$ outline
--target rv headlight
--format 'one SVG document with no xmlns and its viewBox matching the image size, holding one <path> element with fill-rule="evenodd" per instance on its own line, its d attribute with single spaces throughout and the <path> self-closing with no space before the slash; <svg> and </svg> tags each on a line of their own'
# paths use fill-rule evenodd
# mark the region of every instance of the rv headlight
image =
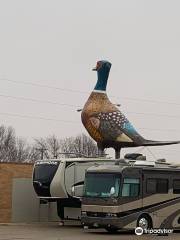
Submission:
<svg viewBox="0 0 180 240">
<path fill-rule="evenodd" d="M 117 214 L 115 213 L 114 212 L 113 217 L 117 217 Z"/>
<path fill-rule="evenodd" d="M 110 217 L 117 217 L 117 214 L 115 213 L 107 213 L 107 216 Z"/>
<path fill-rule="evenodd" d="M 82 216 L 86 216 L 87 214 L 87 212 L 86 211 L 82 211 L 81 214 Z"/>
</svg>

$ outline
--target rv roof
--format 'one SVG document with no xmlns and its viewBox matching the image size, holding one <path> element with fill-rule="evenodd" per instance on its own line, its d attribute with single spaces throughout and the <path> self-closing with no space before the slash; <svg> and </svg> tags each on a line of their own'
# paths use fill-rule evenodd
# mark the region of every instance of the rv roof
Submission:
<svg viewBox="0 0 180 240">
<path fill-rule="evenodd" d="M 90 167 L 86 170 L 89 172 L 101 172 L 99 173 L 108 172 L 118 172 L 118 173 L 122 171 L 125 167 L 126 166 L 111 165 L 112 166 L 108 165 L 97 165 L 95 166 Z"/>
<path fill-rule="evenodd" d="M 81 162 L 81 161 L 83 162 L 88 161 L 86 162 L 91 161 L 106 161 L 108 162 L 113 161 L 111 162 L 115 161 L 115 159 L 99 158 L 61 158 L 57 159 L 48 159 L 38 160 L 35 162 L 40 162 L 38 161 L 45 162 L 56 161 L 60 162 L 58 161 L 62 162 L 66 161 L 67 162 Z"/>
<path fill-rule="evenodd" d="M 110 165 L 106 164 L 102 165 L 93 166 L 89 168 L 88 169 L 88 173 L 89 171 L 92 172 L 122 172 L 123 170 L 123 169 L 131 167 L 136 168 L 144 169 L 148 170 L 153 170 L 176 171 L 180 171 L 180 165 L 177 165 L 165 162 L 157 161 L 153 161 L 133 160 L 128 161 L 127 159 L 120 159 L 118 162 L 117 159 L 115 165 Z"/>
<path fill-rule="evenodd" d="M 96 165 L 98 166 L 93 166 L 88 168 L 87 171 L 88 172 L 106 173 L 120 173 L 126 168 L 136 168 L 145 170 L 158 171 L 178 171 L 179 173 L 180 169 L 180 168 L 168 167 L 156 166 L 158 167 L 147 166 L 149 167 L 145 166 L 125 166 L 109 165 Z"/>
<path fill-rule="evenodd" d="M 180 170 L 180 165 L 171 163 L 169 163 L 162 161 L 152 161 L 136 160 L 120 159 L 116 159 L 98 158 L 60 158 L 58 159 L 54 159 L 38 160 L 34 163 L 39 162 L 45 162 L 43 163 L 50 162 L 54 162 L 52 161 L 61 162 L 99 162 L 100 165 L 101 161 L 103 163 L 103 167 L 105 167 L 104 163 L 107 162 L 115 162 L 115 166 L 107 164 L 107 169 L 113 168 L 111 169 L 117 169 L 119 172 L 121 168 L 131 166 L 141 168 L 151 168 L 158 169 L 156 168 L 167 169 L 175 169 Z"/>
</svg>

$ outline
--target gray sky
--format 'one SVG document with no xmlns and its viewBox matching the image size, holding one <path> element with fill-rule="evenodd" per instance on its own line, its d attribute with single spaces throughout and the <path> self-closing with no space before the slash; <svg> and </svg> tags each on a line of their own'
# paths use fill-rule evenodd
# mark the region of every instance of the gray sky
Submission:
<svg viewBox="0 0 180 240">
<path fill-rule="evenodd" d="M 82 106 L 96 83 L 96 74 L 90 70 L 95 66 L 97 60 L 106 59 L 112 62 L 112 66 L 108 86 L 108 93 L 111 97 L 112 101 L 121 104 L 121 109 L 132 123 L 144 137 L 157 140 L 180 140 L 180 101 L 179 84 L 180 74 L 179 68 L 180 64 L 180 17 L 179 13 L 180 1 L 170 0 L 153 0 L 149 1 L 139 0 L 116 0 L 108 1 L 102 0 L 94 1 L 78 0 L 74 1 L 62 0 L 25 0 L 0 0 L 0 7 L 0 120 L 0 124 L 11 125 L 16 129 L 17 135 L 26 137 L 30 140 L 34 137 L 43 137 L 55 133 L 59 138 L 85 132 L 80 120 L 80 114 L 76 112 L 77 106 Z M 158 157 L 165 157 L 170 161 L 179 161 L 180 146 L 157 147 L 149 148 Z M 63 106 L 52 104 L 26 101 L 2 97 L 2 95 L 18 97 L 31 98 L 39 100 L 70 104 L 75 106 Z M 49 121 L 8 116 L 1 113 L 17 114 L 51 119 L 68 120 L 73 122 Z M 59 88 L 74 90 L 78 92 L 66 91 L 11 82 L 3 79 L 52 86 Z M 131 152 L 138 150 L 130 148 Z"/>
</svg>

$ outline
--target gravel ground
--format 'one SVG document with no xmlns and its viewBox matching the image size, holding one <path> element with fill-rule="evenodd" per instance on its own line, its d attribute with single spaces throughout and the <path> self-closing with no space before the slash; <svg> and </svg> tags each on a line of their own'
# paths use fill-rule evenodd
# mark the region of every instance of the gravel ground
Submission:
<svg viewBox="0 0 180 240">
<path fill-rule="evenodd" d="M 132 232 L 119 232 L 116 234 L 108 234 L 105 230 L 101 229 L 97 229 L 85 230 L 76 224 L 68 223 L 64 226 L 61 226 L 57 223 L 50 223 L 42 224 L 36 223 L 38 224 L 0 224 L 0 240 L 82 240 L 108 240 L 119 239 L 125 240 L 148 239 L 156 239 L 160 240 L 163 239 L 180 240 L 180 233 L 174 233 L 167 236 L 163 236 L 147 235 L 137 236 Z"/>
</svg>

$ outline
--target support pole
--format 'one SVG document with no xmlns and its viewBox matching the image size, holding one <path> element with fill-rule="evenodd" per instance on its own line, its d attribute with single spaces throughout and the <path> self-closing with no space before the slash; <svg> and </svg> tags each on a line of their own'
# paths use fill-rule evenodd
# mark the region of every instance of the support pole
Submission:
<svg viewBox="0 0 180 240">
<path fill-rule="evenodd" d="M 116 148 L 115 151 L 115 159 L 120 159 L 120 154 L 121 148 Z"/>
<path fill-rule="evenodd" d="M 105 156 L 104 149 L 98 148 L 98 156 L 100 157 L 104 157 Z"/>
<path fill-rule="evenodd" d="M 98 157 L 104 157 L 105 156 L 104 149 L 101 144 L 98 143 L 97 145 L 98 149 Z"/>
</svg>

